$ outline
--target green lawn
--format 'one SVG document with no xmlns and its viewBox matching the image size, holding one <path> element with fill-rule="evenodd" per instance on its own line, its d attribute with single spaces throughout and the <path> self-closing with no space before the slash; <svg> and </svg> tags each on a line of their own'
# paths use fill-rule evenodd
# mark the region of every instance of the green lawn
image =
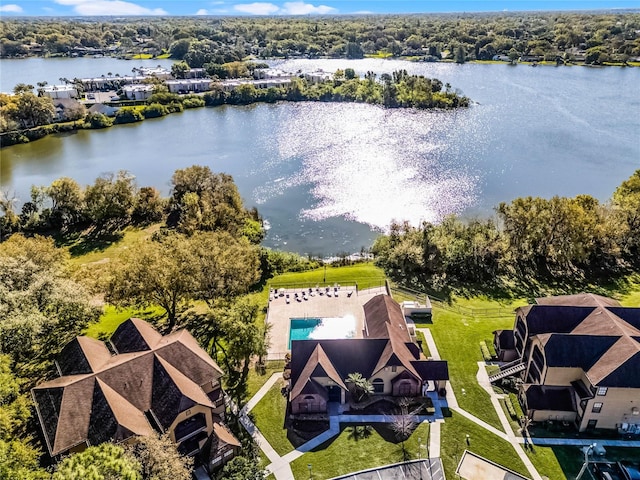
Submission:
<svg viewBox="0 0 640 480">
<path fill-rule="evenodd" d="M 272 286 L 285 285 L 314 286 L 317 284 L 323 284 L 332 285 L 336 283 L 343 285 L 353 285 L 357 283 L 360 289 L 384 286 L 385 278 L 383 270 L 373 265 L 373 263 L 369 262 L 349 266 L 339 267 L 329 266 L 304 272 L 286 273 L 275 277 L 268 282 Z"/>
<path fill-rule="evenodd" d="M 317 448 L 292 462 L 291 466 L 295 479 L 303 480 L 307 479 L 322 480 L 351 472 L 419 458 L 418 438 L 423 446 L 427 444 L 429 427 L 427 423 L 422 423 L 404 443 L 404 453 L 402 445 L 394 436 L 385 425 L 375 424 L 365 430 L 365 426 L 345 425 L 340 434 Z M 421 456 L 426 457 L 426 446 L 420 450 Z M 311 464 L 311 478 L 309 475 L 308 464 Z"/>
<path fill-rule="evenodd" d="M 254 408 L 251 412 L 254 418 L 254 422 L 270 444 L 278 454 L 282 456 L 296 448 L 291 443 L 287 437 L 287 431 L 284 427 L 285 414 L 286 408 L 286 398 L 281 395 L 281 389 L 285 384 L 284 380 L 279 380 L 274 385 Z"/>
<path fill-rule="evenodd" d="M 284 361 L 268 361 L 266 364 L 266 374 L 260 375 L 254 368 L 250 371 L 248 379 L 248 392 L 247 399 L 251 399 L 270 377 L 275 373 L 283 373 Z"/>
<path fill-rule="evenodd" d="M 94 338 L 101 339 L 108 338 L 116 329 L 123 322 L 132 317 L 144 319 L 152 319 L 162 315 L 165 311 L 158 307 L 152 307 L 142 310 L 133 308 L 119 309 L 108 304 L 104 308 L 104 312 L 97 323 L 90 324 L 83 334 Z"/>
<path fill-rule="evenodd" d="M 509 443 L 467 419 L 452 411 L 452 416 L 446 418 L 441 433 L 441 457 L 447 478 L 455 478 L 455 470 L 465 449 L 473 452 L 505 467 L 529 477 L 529 473 L 513 448 Z M 469 446 L 466 442 L 466 435 L 469 435 Z"/>
<path fill-rule="evenodd" d="M 582 465 L 584 456 L 579 447 L 573 446 L 558 446 L 548 447 L 534 446 L 532 450 L 525 450 L 528 456 L 540 474 L 554 480 L 574 480 Z M 624 461 L 632 463 L 640 463 L 640 449 L 635 448 L 619 448 L 611 447 L 606 449 L 605 459 L 611 461 Z M 590 478 L 586 474 L 584 478 Z"/>
<path fill-rule="evenodd" d="M 514 319 L 507 317 L 496 318 L 488 317 L 469 317 L 434 306 L 432 324 L 417 324 L 422 328 L 430 328 L 441 358 L 448 361 L 449 367 L 450 380 L 459 403 L 460 407 L 499 429 L 503 429 L 497 415 L 491 406 L 488 395 L 477 383 L 476 376 L 478 367 L 477 362 L 483 360 L 479 346 L 479 342 L 491 336 L 491 332 L 497 329 L 512 328 Z M 494 308 L 505 307 L 505 305 L 480 299 L 466 302 L 458 301 L 461 305 L 471 308 Z"/>
</svg>

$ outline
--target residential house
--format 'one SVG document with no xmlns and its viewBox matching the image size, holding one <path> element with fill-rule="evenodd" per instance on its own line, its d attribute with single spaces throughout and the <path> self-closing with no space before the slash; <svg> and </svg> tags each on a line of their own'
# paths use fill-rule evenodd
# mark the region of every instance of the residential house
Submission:
<svg viewBox="0 0 640 480">
<path fill-rule="evenodd" d="M 170 93 L 202 92 L 211 90 L 212 79 L 203 78 L 193 78 L 191 79 L 167 80 L 165 83 L 168 88 Z"/>
<path fill-rule="evenodd" d="M 289 400 L 292 414 L 315 413 L 327 413 L 327 403 L 334 402 L 345 404 L 348 400 L 348 388 L 345 379 L 352 373 L 359 373 L 373 384 L 374 395 L 397 397 L 414 397 L 425 396 L 428 391 L 441 391 L 449 377 L 447 362 L 427 360 L 418 345 L 411 338 L 406 320 L 399 305 L 389 295 L 377 295 L 363 306 L 365 316 L 363 338 L 320 340 L 295 340 L 291 342 L 291 368 Z"/>
<path fill-rule="evenodd" d="M 136 435 L 148 435 L 156 432 L 167 433 L 182 454 L 208 457 L 210 466 L 214 468 L 234 457 L 241 445 L 222 423 L 224 404 L 220 381 L 223 372 L 187 331 L 183 329 L 162 337 L 149 323 L 132 318 L 120 325 L 107 343 L 87 337 L 78 337 L 65 346 L 56 362 L 59 378 L 42 383 L 31 391 L 49 455 L 56 456 L 81 451 L 87 447 L 108 441 L 126 442 Z"/>
<path fill-rule="evenodd" d="M 39 89 L 43 95 L 53 99 L 72 99 L 78 97 L 78 93 L 76 87 L 73 85 L 66 85 L 47 85 Z"/>
<path fill-rule="evenodd" d="M 86 109 L 83 104 L 74 99 L 58 99 L 53 101 L 55 112 L 55 120 L 60 122 L 65 121 L 70 121 L 82 119 L 86 114 Z"/>
<path fill-rule="evenodd" d="M 154 85 L 148 84 L 133 84 L 122 87 L 122 91 L 127 100 L 147 100 L 153 94 L 154 90 Z"/>
<path fill-rule="evenodd" d="M 575 423 L 579 431 L 596 428 L 615 429 L 624 434 L 640 434 L 640 308 L 622 307 L 616 300 L 592 294 L 577 294 L 536 299 L 536 304 L 516 309 L 515 325 L 510 337 L 503 331 L 494 331 L 497 354 L 514 356 L 524 367 L 521 373 L 523 382 L 519 394 L 520 400 L 529 417 L 536 422 L 550 420 Z"/>
</svg>

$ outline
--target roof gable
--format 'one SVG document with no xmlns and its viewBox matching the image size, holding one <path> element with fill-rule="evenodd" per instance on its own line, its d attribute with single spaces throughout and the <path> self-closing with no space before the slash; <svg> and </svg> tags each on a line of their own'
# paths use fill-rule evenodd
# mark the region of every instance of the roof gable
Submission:
<svg viewBox="0 0 640 480">
<path fill-rule="evenodd" d="M 92 373 L 97 371 L 113 357 L 104 343 L 98 340 L 89 337 L 79 336 L 67 344 L 63 349 L 56 362 L 59 368 L 61 375 L 71 375 Z"/>
<path fill-rule="evenodd" d="M 162 335 L 155 330 L 151 325 L 144 321 L 136 318 L 131 318 L 120 324 L 110 338 L 111 342 L 118 353 L 125 353 L 149 350 L 153 349 L 156 345 L 162 339 Z"/>
</svg>

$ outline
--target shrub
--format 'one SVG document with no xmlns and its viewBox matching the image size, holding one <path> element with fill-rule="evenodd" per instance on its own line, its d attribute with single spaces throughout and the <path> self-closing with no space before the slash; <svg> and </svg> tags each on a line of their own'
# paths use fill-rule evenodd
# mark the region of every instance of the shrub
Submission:
<svg viewBox="0 0 640 480">
<path fill-rule="evenodd" d="M 487 346 L 485 341 L 481 341 L 479 342 L 482 355 L 484 360 L 487 362 L 491 361 L 493 358 Z"/>
<path fill-rule="evenodd" d="M 88 116 L 86 122 L 89 128 L 93 129 L 97 129 L 106 128 L 112 126 L 113 121 L 105 115 L 100 113 L 93 113 Z"/>
<path fill-rule="evenodd" d="M 184 97 L 182 104 L 186 109 L 193 108 L 204 107 L 205 105 L 205 101 L 203 97 L 199 96 L 189 96 L 185 98 Z"/>
<path fill-rule="evenodd" d="M 519 418 L 525 415 L 523 412 L 516 394 L 512 393 L 509 393 L 509 402 L 515 414 L 515 418 Z"/>
<path fill-rule="evenodd" d="M 508 413 L 513 419 L 517 419 L 518 418 L 516 412 L 510 399 L 505 399 L 507 400 L 501 400 L 501 401 L 505 406 Z"/>
<path fill-rule="evenodd" d="M 167 115 L 169 113 L 167 108 L 163 105 L 159 103 L 153 103 L 147 106 L 142 109 L 142 113 L 145 118 L 155 118 Z"/>
<path fill-rule="evenodd" d="M 123 107 L 116 113 L 115 118 L 115 124 L 121 124 L 132 123 L 144 120 L 144 115 L 136 109 L 132 107 Z"/>
</svg>

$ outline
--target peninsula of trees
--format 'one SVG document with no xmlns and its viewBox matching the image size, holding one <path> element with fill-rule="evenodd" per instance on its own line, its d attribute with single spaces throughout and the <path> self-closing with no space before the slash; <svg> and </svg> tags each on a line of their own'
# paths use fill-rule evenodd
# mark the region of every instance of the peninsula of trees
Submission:
<svg viewBox="0 0 640 480">
<path fill-rule="evenodd" d="M 243 105 L 260 102 L 274 103 L 280 101 L 358 102 L 382 106 L 386 108 L 450 109 L 469 106 L 470 100 L 439 80 L 408 74 L 406 70 L 381 75 L 379 80 L 374 72 L 367 72 L 364 78 L 359 78 L 352 68 L 336 71 L 331 79 L 319 82 L 308 82 L 305 78 L 293 77 L 288 82 L 265 88 L 257 88 L 251 80 L 243 77 L 232 89 L 220 83 L 220 77 L 225 78 L 228 71 L 250 73 L 243 62 L 220 65 L 210 84 L 210 90 L 202 95 L 169 93 L 167 87 L 161 79 L 152 78 L 153 94 L 145 101 L 115 102 L 114 106 L 120 107 L 111 119 L 101 112 L 89 113 L 82 103 L 73 101 L 71 107 L 65 104 L 64 115 L 56 118 L 55 102 L 50 97 L 35 95 L 32 85 L 19 84 L 15 87 L 13 95 L 0 94 L 0 146 L 7 146 L 39 139 L 48 134 L 79 129 L 107 128 L 115 124 L 131 123 L 182 111 L 186 108 L 193 108 L 226 104 Z M 82 85 L 79 80 L 73 84 L 82 92 Z M 174 68 L 174 74 L 179 75 L 180 68 Z M 117 77 L 113 77 L 114 85 L 119 81 Z M 182 62 L 173 66 L 181 67 Z"/>
<path fill-rule="evenodd" d="M 201 67 L 209 63 L 221 64 L 241 60 L 249 56 L 268 58 L 314 57 L 361 58 L 366 55 L 408 57 L 428 61 L 451 60 L 492 60 L 495 56 L 590 64 L 625 63 L 640 56 L 640 16 L 637 12 L 617 11 L 613 13 L 549 12 L 426 15 L 366 15 L 330 17 L 217 17 L 96 19 L 92 22 L 69 19 L 3 19 L 0 37 L 0 56 L 113 54 L 121 56 L 146 55 L 150 57 L 170 54 L 172 58 L 186 60 L 191 67 Z"/>
</svg>

